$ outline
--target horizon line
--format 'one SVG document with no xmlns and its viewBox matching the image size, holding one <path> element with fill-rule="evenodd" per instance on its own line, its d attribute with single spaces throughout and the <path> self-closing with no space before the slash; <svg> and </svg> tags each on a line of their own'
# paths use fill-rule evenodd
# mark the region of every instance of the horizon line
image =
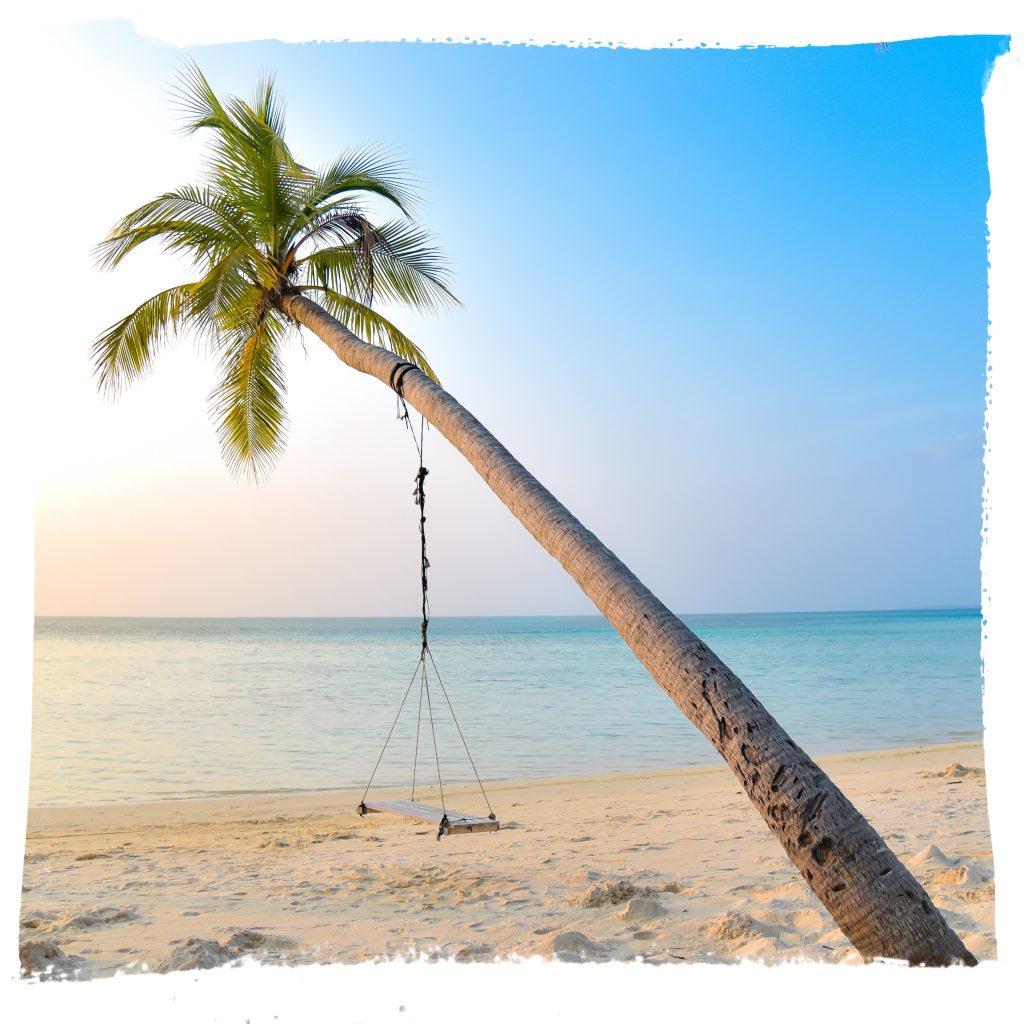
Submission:
<svg viewBox="0 0 1024 1024">
<path fill-rule="evenodd" d="M 33 614 L 34 619 L 78 618 L 83 619 L 173 619 L 198 620 L 309 619 L 328 620 L 337 619 L 360 620 L 385 619 L 420 619 L 420 614 L 341 615 L 303 614 L 184 615 L 180 614 L 146 615 L 118 614 Z M 948 612 L 957 611 L 982 613 L 981 605 L 931 605 L 888 608 L 827 609 L 796 609 L 765 611 L 734 611 L 672 612 L 679 619 L 695 616 L 798 615 L 867 614 L 921 612 Z M 451 614 L 430 616 L 430 622 L 449 619 L 504 619 L 551 618 L 604 619 L 600 612 L 588 613 L 531 613 Z"/>
</svg>

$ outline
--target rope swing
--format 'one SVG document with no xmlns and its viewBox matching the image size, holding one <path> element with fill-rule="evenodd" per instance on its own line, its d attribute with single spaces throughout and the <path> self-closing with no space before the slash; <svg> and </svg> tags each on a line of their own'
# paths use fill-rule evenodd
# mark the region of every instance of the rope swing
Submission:
<svg viewBox="0 0 1024 1024">
<path fill-rule="evenodd" d="M 414 499 L 419 511 L 419 529 L 421 541 L 420 575 L 421 579 L 421 647 L 418 661 L 357 809 L 361 816 L 371 812 L 392 813 L 438 825 L 437 840 L 444 835 L 498 830 L 499 823 L 489 801 L 429 645 L 428 634 L 429 619 L 428 578 L 429 561 L 427 555 L 425 524 L 425 482 L 428 472 L 423 462 L 424 419 L 421 415 L 418 439 L 410 418 L 402 389 L 403 376 L 414 367 L 409 363 L 399 363 L 392 371 L 389 383 L 396 393 L 398 404 L 398 417 L 410 431 L 418 454 L 419 465 L 415 480 Z M 431 674 L 439 687 L 457 730 L 488 811 L 487 817 L 468 815 L 448 809 L 446 804 L 435 729 L 434 702 L 431 693 Z M 418 679 L 418 706 L 410 799 L 406 801 L 370 801 L 366 798 L 403 710 Z M 437 774 L 440 808 L 416 802 L 416 783 L 424 702 L 426 707 Z"/>
</svg>

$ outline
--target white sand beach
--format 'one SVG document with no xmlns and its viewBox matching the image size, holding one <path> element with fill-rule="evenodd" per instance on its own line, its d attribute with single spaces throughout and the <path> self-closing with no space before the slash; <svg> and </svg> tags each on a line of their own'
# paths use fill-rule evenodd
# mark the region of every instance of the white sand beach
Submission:
<svg viewBox="0 0 1024 1024">
<path fill-rule="evenodd" d="M 435 839 L 435 827 L 386 815 L 356 815 L 360 793 L 350 791 L 30 810 L 20 925 L 23 969 L 85 979 L 129 971 L 170 971 L 220 966 L 249 956 L 264 963 L 309 964 L 420 956 L 475 962 L 534 956 L 572 961 L 644 960 L 657 963 L 812 960 L 859 964 L 860 958 L 808 889 L 724 766 L 712 766 L 657 773 L 492 784 L 487 789 L 503 826 L 498 832 Z M 996 958 L 993 869 L 981 743 L 963 743 L 825 757 L 818 760 L 926 887 L 935 904 L 979 960 Z M 480 809 L 471 789 L 447 793 L 448 804 L 468 813 Z"/>
</svg>

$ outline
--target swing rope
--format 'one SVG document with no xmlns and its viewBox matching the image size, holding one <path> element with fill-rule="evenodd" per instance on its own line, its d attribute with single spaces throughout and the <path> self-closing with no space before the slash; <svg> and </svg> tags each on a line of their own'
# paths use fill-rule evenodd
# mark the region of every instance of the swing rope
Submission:
<svg viewBox="0 0 1024 1024">
<path fill-rule="evenodd" d="M 365 800 L 416 678 L 420 676 L 420 686 L 412 778 L 411 801 L 415 802 L 415 795 L 423 701 L 425 692 L 442 812 L 446 821 L 447 815 L 427 668 L 428 660 L 442 692 L 492 820 L 497 820 L 492 808 L 428 642 L 429 611 L 428 582 L 429 561 L 427 557 L 425 525 L 425 479 L 429 472 L 423 462 L 425 418 L 421 415 L 418 439 L 412 423 L 402 389 L 403 378 L 413 364 L 404 363 L 395 366 L 389 382 L 397 395 L 397 418 L 403 421 L 410 432 L 420 463 L 415 478 L 414 500 L 420 511 L 419 526 L 421 541 L 421 648 L 418 662 L 362 797 L 362 806 Z"/>
<path fill-rule="evenodd" d="M 421 684 L 419 690 L 419 702 L 417 714 L 417 722 L 413 764 L 412 782 L 410 800 L 415 803 L 416 780 L 418 761 L 418 752 L 422 711 L 424 684 L 425 680 L 421 679 Z M 417 672 L 422 664 L 422 657 L 417 667 Z"/>
<path fill-rule="evenodd" d="M 383 757 L 412 687 L 413 682 L 415 681 L 420 669 L 420 664 L 417 664 L 400 706 L 393 721 L 384 744 L 370 777 L 369 781 L 360 802 L 365 802 L 365 798 L 368 793 L 374 777 Z"/>
<path fill-rule="evenodd" d="M 445 686 L 434 661 L 432 653 L 428 647 L 427 654 L 433 667 L 437 680 L 440 685 L 454 722 L 472 768 L 475 777 L 488 809 L 489 814 L 492 818 L 496 816 L 490 803 L 464 736 L 460 727 Z"/>
</svg>

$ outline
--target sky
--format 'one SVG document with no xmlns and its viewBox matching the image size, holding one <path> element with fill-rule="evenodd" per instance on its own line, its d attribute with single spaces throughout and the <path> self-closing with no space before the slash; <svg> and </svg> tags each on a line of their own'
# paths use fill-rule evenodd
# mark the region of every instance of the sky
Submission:
<svg viewBox="0 0 1024 1024">
<path fill-rule="evenodd" d="M 425 201 L 421 217 L 449 255 L 462 308 L 431 319 L 388 311 L 424 348 L 444 385 L 677 613 L 978 606 L 980 587 L 987 311 L 986 207 L 989 187 L 981 94 L 1006 37 L 974 36 L 807 48 L 647 50 L 411 43 L 241 43 L 180 48 L 142 36 L 127 22 L 100 22 L 61 30 L 56 44 L 65 82 L 50 98 L 55 150 L 35 172 L 55 195 L 67 186 L 65 154 L 74 154 L 76 185 L 89 200 L 62 208 L 62 317 L 34 338 L 35 611 L 45 615 L 416 615 L 419 535 L 410 492 L 417 459 L 386 388 L 345 368 L 311 335 L 288 349 L 290 443 L 272 479 L 258 487 L 233 479 L 221 460 L 206 402 L 216 367 L 187 337 L 158 358 L 154 373 L 113 404 L 95 393 L 88 351 L 94 336 L 151 294 L 188 275 L 184 266 L 154 251 L 107 275 L 92 267 L 90 249 L 129 208 L 198 176 L 202 142 L 181 136 L 170 90 L 184 57 L 196 59 L 218 91 L 248 95 L 261 71 L 272 70 L 288 109 L 289 143 L 302 161 L 317 165 L 360 143 L 379 143 L 414 166 Z M 593 606 L 438 435 L 427 434 L 431 591 L 434 614 L 589 614 Z"/>
</svg>

